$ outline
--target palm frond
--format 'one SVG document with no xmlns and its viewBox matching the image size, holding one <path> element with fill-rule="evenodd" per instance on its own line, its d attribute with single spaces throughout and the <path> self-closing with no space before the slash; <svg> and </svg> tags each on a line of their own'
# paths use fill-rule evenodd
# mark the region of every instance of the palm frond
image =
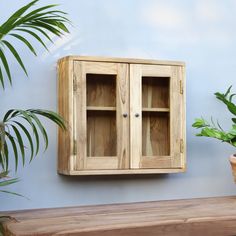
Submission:
<svg viewBox="0 0 236 236">
<path fill-rule="evenodd" d="M 57 6 L 56 4 L 40 7 L 30 11 L 30 9 L 40 0 L 35 0 L 21 8 L 9 17 L 0 27 L 0 85 L 4 90 L 6 78 L 12 85 L 11 71 L 8 62 L 6 58 L 5 50 L 8 49 L 16 60 L 27 76 L 27 70 L 21 57 L 17 50 L 10 42 L 11 37 L 16 39 L 23 43 L 30 51 L 32 53 L 37 56 L 36 51 L 32 45 L 29 41 L 28 36 L 32 37 L 46 49 L 48 50 L 46 43 L 47 39 L 52 42 L 49 32 L 50 33 L 59 37 L 68 32 L 67 24 L 70 24 L 70 22 L 66 17 L 66 13 L 58 10 L 53 10 Z M 7 72 L 6 73 L 6 77 L 5 79 L 3 71 Z"/>
<path fill-rule="evenodd" d="M 19 182 L 19 178 L 12 178 L 8 176 L 9 172 L 10 171 L 2 171 L 4 172 L 0 172 L 0 193 L 4 193 L 11 194 L 17 196 L 24 197 L 24 196 L 18 193 L 7 190 L 2 189 L 2 187 L 6 187 L 6 186 L 14 184 L 18 182 Z M 1 219 L 7 217 L 5 216 L 0 216 L 0 222 L 1 224 Z"/>
<path fill-rule="evenodd" d="M 4 187 L 15 183 L 19 181 L 19 179 L 17 178 L 11 178 L 8 176 L 9 172 L 10 171 L 2 171 L 4 172 L 0 172 L 0 187 Z"/>
<path fill-rule="evenodd" d="M 38 154 L 40 144 L 39 139 L 39 132 L 44 140 L 44 147 L 46 151 L 48 144 L 48 137 L 47 132 L 45 128 L 40 120 L 38 116 L 41 116 L 46 118 L 57 124 L 61 129 L 66 129 L 66 127 L 63 118 L 56 113 L 51 111 L 39 109 L 31 109 L 25 110 L 15 109 L 11 109 L 5 114 L 1 127 L 2 132 L 0 133 L 1 139 L 0 143 L 2 147 L 0 151 L 0 162 L 5 170 L 8 171 L 9 161 L 9 150 L 13 151 L 15 159 L 15 170 L 17 170 L 19 162 L 19 157 L 21 157 L 21 161 L 24 166 L 26 159 L 26 154 L 25 149 L 28 147 L 30 151 L 29 162 Z"/>
</svg>

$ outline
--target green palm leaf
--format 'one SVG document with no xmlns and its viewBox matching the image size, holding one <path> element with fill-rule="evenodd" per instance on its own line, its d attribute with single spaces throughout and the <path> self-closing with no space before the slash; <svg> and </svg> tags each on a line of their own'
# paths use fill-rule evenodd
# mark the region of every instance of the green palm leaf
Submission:
<svg viewBox="0 0 236 236">
<path fill-rule="evenodd" d="M 39 138 L 39 131 L 44 141 L 44 149 L 46 150 L 48 147 L 48 136 L 46 130 L 43 125 L 38 116 L 41 116 L 46 118 L 57 124 L 61 129 L 66 129 L 66 127 L 63 118 L 56 113 L 51 111 L 39 109 L 30 109 L 26 110 L 14 109 L 10 109 L 5 115 L 3 121 L 4 129 L 5 138 L 4 136 L 3 147 L 1 153 L 2 163 L 6 171 L 8 170 L 9 162 L 9 148 L 13 151 L 15 158 L 15 169 L 17 170 L 19 162 L 19 153 L 20 153 L 22 163 L 24 166 L 26 159 L 26 150 L 27 146 L 21 133 L 22 132 L 28 142 L 29 146 L 30 153 L 29 158 L 29 163 L 36 156 L 38 155 L 40 145 Z"/>
<path fill-rule="evenodd" d="M 11 34 L 10 35 L 18 39 L 24 43 L 30 50 L 36 57 L 37 55 L 33 47 L 29 42 L 29 41 L 25 39 L 25 38 L 18 34 L 13 34 L 15 33 Z"/>
<path fill-rule="evenodd" d="M 40 0 L 35 0 L 21 8 L 9 17 L 7 21 L 3 23 L 0 27 L 0 86 L 4 89 L 5 85 L 4 81 L 7 79 L 12 85 L 11 71 L 7 59 L 6 60 L 5 48 L 9 49 L 12 54 L 22 69 L 27 76 L 27 70 L 21 57 L 17 50 L 9 41 L 11 37 L 6 36 L 10 36 L 14 37 L 24 43 L 25 46 L 30 49 L 30 50 L 36 56 L 36 51 L 32 45 L 29 41 L 28 36 L 32 37 L 46 49 L 48 50 L 46 44 L 46 40 L 52 41 L 50 37 L 49 38 L 49 33 L 61 37 L 64 33 L 68 33 L 69 31 L 66 25 L 71 22 L 65 17 L 66 13 L 58 10 L 53 9 L 58 5 L 54 4 L 40 7 L 30 11 L 30 9 Z M 3 70 L 6 72 L 7 78 L 4 78 Z M 45 37 L 43 40 L 41 36 Z"/>
<path fill-rule="evenodd" d="M 9 185 L 15 184 L 15 183 L 19 182 L 19 179 L 17 178 L 12 178 L 8 176 L 9 172 L 7 171 L 3 171 L 5 172 L 0 172 L 0 188 L 5 187 Z M 11 191 L 0 189 L 0 192 L 5 193 L 12 194 L 18 196 L 25 197 L 22 195 Z M 2 218 L 3 218 L 8 216 L 0 216 L 0 223 Z"/>
<path fill-rule="evenodd" d="M 12 84 L 11 68 L 9 65 L 7 57 L 7 53 L 11 53 L 21 68 L 27 76 L 27 70 L 18 50 L 12 43 L 10 39 L 14 38 L 18 40 L 36 56 L 36 51 L 30 41 L 32 38 L 46 49 L 47 49 L 47 41 L 53 42 L 49 35 L 61 36 L 69 31 L 66 25 L 71 22 L 66 17 L 66 13 L 62 11 L 53 9 L 58 5 L 49 5 L 31 10 L 31 8 L 40 0 L 35 0 L 21 8 L 9 17 L 0 27 L 0 85 L 4 90 L 5 86 L 5 82 L 8 81 Z M 45 150 L 48 148 L 48 139 L 47 132 L 39 117 L 41 116 L 47 118 L 63 129 L 67 129 L 63 118 L 56 113 L 51 111 L 39 109 L 30 109 L 26 110 L 16 109 L 11 109 L 4 115 L 3 120 L 0 124 L 0 164 L 3 170 L 0 174 L 0 192 L 13 194 L 21 197 L 22 195 L 2 189 L 2 187 L 13 184 L 19 181 L 18 178 L 12 178 L 8 177 L 8 170 L 10 161 L 13 155 L 14 157 L 15 169 L 16 172 L 20 162 L 24 165 L 28 157 L 29 163 L 38 155 L 41 144 L 40 141 L 40 135 L 42 138 Z"/>
<path fill-rule="evenodd" d="M 13 48 L 12 44 L 5 40 L 2 40 L 2 43 L 7 46 L 7 47 L 11 52 L 18 62 L 23 70 L 24 70 L 25 74 L 28 76 L 27 72 L 21 58 L 20 57 L 18 53 L 14 47 Z"/>
</svg>

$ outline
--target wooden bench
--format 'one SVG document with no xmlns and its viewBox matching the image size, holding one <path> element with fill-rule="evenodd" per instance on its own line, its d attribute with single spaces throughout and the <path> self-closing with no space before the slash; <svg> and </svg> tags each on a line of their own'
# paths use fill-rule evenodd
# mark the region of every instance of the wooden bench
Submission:
<svg viewBox="0 0 236 236">
<path fill-rule="evenodd" d="M 8 212 L 1 212 L 0 215 L 7 214 L 16 219 L 10 220 L 4 223 L 5 235 L 18 236 L 35 235 L 39 236 L 58 235 L 95 236 L 171 236 L 175 235 L 180 236 L 198 235 L 201 236 L 236 235 L 236 197 L 218 197 L 216 198 L 188 199 L 184 200 L 162 201 L 138 203 L 89 206 L 52 209 L 45 209 Z"/>
</svg>

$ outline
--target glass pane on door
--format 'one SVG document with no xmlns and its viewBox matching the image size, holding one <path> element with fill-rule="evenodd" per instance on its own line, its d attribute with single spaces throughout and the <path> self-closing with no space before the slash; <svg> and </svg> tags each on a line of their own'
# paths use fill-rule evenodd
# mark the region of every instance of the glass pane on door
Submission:
<svg viewBox="0 0 236 236">
<path fill-rule="evenodd" d="M 98 157 L 117 156 L 117 140 L 116 117 L 116 75 L 96 74 L 86 74 L 86 84 L 87 90 L 86 95 L 87 117 L 87 157 Z"/>
<path fill-rule="evenodd" d="M 147 77 L 143 76 L 142 79 L 142 156 L 170 156 L 170 100 L 169 96 L 170 92 L 170 77 Z"/>
</svg>

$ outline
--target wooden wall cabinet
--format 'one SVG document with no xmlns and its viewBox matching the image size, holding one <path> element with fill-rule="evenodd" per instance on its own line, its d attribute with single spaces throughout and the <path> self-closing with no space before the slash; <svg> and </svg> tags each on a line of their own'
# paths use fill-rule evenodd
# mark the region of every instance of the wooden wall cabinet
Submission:
<svg viewBox="0 0 236 236">
<path fill-rule="evenodd" d="M 59 130 L 58 147 L 58 173 L 68 175 L 129 174 L 162 173 L 184 172 L 186 163 L 185 156 L 185 63 L 164 61 L 132 59 L 69 56 L 59 60 L 58 65 L 59 87 L 59 112 L 69 124 L 66 132 Z"/>
</svg>

